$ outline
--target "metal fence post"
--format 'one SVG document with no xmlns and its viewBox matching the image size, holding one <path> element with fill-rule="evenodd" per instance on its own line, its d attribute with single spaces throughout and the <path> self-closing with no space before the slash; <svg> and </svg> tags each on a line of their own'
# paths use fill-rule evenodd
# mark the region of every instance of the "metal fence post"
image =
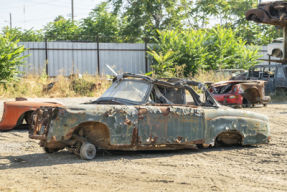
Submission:
<svg viewBox="0 0 287 192">
<path fill-rule="evenodd" d="M 269 54 L 268 58 L 269 57 L 268 61 L 269 59 L 269 65 L 271 65 L 271 60 L 270 62 L 271 56 Z M 271 40 L 270 38 L 269 41 L 269 45 L 271 41 Z M 270 72 L 270 67 L 269 70 Z"/>
<path fill-rule="evenodd" d="M 98 75 L 100 75 L 100 60 L 99 57 L 100 59 L 99 50 L 99 36 L 97 36 L 97 57 L 98 71 Z"/>
<path fill-rule="evenodd" d="M 287 56 L 287 26 L 283 27 L 283 64 L 286 64 Z"/>
<path fill-rule="evenodd" d="M 145 70 L 147 74 L 148 72 L 148 64 L 147 51 L 147 37 L 144 38 L 145 42 Z"/>
<path fill-rule="evenodd" d="M 47 41 L 47 37 L 45 34 L 45 49 L 46 63 L 46 75 L 49 76 L 48 69 L 48 54 Z"/>
</svg>

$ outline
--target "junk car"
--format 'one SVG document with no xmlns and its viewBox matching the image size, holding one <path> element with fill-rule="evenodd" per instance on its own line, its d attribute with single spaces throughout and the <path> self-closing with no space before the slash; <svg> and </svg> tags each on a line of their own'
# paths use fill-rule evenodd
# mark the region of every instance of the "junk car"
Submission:
<svg viewBox="0 0 287 192">
<path fill-rule="evenodd" d="M 31 116 L 31 124 L 29 132 L 29 138 L 40 140 L 40 146 L 44 148 L 47 153 L 55 152 L 66 147 L 72 153 L 78 155 L 83 159 L 92 159 L 95 157 L 97 150 L 171 150 L 188 148 L 197 149 L 198 145 L 205 147 L 212 146 L 218 143 L 227 145 L 240 144 L 244 145 L 267 144 L 270 140 L 270 133 L 268 121 L 268 117 L 257 113 L 232 109 L 232 108 L 221 106 L 202 83 L 196 80 L 177 79 L 173 78 L 159 79 L 154 79 L 147 76 L 128 73 L 115 76 L 113 83 L 99 99 L 84 104 L 61 107 L 42 107 L 36 111 Z M 195 88 L 202 91 L 204 96 L 201 98 L 194 89 Z M 188 103 L 187 97 L 191 97 Z"/>
<path fill-rule="evenodd" d="M 287 23 L 287 2 L 285 1 L 273 1 L 271 2 L 264 2 L 259 4 L 257 8 L 258 9 L 252 9 L 248 10 L 245 14 L 247 20 L 251 20 L 257 23 L 262 23 L 283 27 L 285 27 Z"/>
<path fill-rule="evenodd" d="M 276 92 L 274 91 L 280 91 L 287 92 L 287 65 L 257 65 L 255 66 L 250 68 L 249 71 L 249 79 L 256 79 L 266 81 L 268 82 L 265 85 L 265 95 L 269 95 Z"/>
<path fill-rule="evenodd" d="M 283 57 L 283 38 L 278 38 L 276 39 L 275 39 L 271 42 L 273 43 L 268 44 L 267 47 L 267 54 L 274 57 L 281 58 Z"/>
<path fill-rule="evenodd" d="M 271 100 L 270 96 L 265 96 L 265 85 L 268 81 L 254 80 L 232 80 L 228 81 L 224 81 L 215 83 L 210 86 L 209 90 L 217 101 L 222 104 L 231 106 L 236 107 L 241 106 L 246 107 L 250 107 L 255 105 L 256 104 L 263 104 L 263 106 L 267 106 L 267 103 Z"/>
<path fill-rule="evenodd" d="M 0 124 L 0 131 L 9 131 L 13 129 L 29 129 L 30 119 L 32 112 L 39 108 L 41 106 L 47 106 L 54 107 L 61 106 L 64 104 L 54 99 L 36 99 L 16 98 L 15 101 L 8 101 L 4 102 L 4 110 Z"/>
</svg>

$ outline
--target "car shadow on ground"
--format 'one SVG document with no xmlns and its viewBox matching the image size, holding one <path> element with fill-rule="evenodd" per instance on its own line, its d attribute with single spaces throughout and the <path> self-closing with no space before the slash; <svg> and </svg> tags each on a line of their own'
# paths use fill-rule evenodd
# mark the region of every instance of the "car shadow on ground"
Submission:
<svg viewBox="0 0 287 192">
<path fill-rule="evenodd" d="M 98 150 L 96 157 L 92 160 L 83 160 L 78 156 L 74 154 L 70 154 L 67 150 L 63 150 L 58 152 L 48 154 L 43 151 L 43 153 L 38 153 L 22 155 L 8 156 L 4 156 L 0 157 L 0 170 L 7 169 L 14 169 L 32 167 L 37 167 L 57 165 L 66 164 L 77 164 L 91 162 L 102 162 L 124 160 L 135 160 L 144 159 L 159 158 L 163 158 L 180 155 L 187 155 L 204 153 L 207 154 L 216 151 L 224 151 L 241 150 L 248 149 L 257 148 L 257 146 L 247 146 L 238 145 L 234 146 L 223 146 L 217 147 L 201 148 L 198 150 L 189 149 L 173 150 L 165 150 L 143 151 L 114 151 Z"/>
</svg>

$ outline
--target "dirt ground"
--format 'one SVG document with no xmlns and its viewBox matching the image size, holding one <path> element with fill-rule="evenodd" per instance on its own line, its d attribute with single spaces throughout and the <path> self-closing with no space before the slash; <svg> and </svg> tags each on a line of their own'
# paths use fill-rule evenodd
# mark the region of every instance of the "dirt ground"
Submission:
<svg viewBox="0 0 287 192">
<path fill-rule="evenodd" d="M 38 145 L 38 141 L 29 139 L 27 131 L 16 130 L 9 132 L 0 132 L 0 191 L 287 191 L 287 104 L 274 104 L 264 108 L 259 107 L 244 109 L 269 116 L 271 131 L 271 143 L 267 145 L 249 146 L 214 147 L 197 151 L 193 150 L 138 152 L 129 152 L 109 151 L 111 154 L 99 152 L 94 160 L 89 161 L 81 160 L 77 155 L 71 155 L 65 150 L 52 154 L 45 154 Z"/>
</svg>

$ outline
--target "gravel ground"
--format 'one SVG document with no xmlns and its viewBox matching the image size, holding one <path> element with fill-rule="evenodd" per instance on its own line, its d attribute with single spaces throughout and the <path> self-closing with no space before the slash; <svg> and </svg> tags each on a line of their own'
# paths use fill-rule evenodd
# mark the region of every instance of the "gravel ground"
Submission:
<svg viewBox="0 0 287 192">
<path fill-rule="evenodd" d="M 38 141 L 29 139 L 26 131 L 14 130 L 10 132 L 0 132 L 0 191 L 287 191 L 287 141 L 287 132 L 286 128 L 287 118 L 287 104 L 273 104 L 265 108 L 256 107 L 242 110 L 252 111 L 266 115 L 270 118 L 271 135 L 272 139 L 269 145 L 246 146 L 214 147 L 197 151 L 191 150 L 140 152 L 130 152 L 110 151 L 110 154 L 99 152 L 95 159 L 90 161 L 81 160 L 78 156 L 69 154 L 66 150 L 51 154 L 45 154 L 38 145 Z M 91 98 L 58 99 L 67 104 L 79 103 L 91 100 Z"/>
</svg>

